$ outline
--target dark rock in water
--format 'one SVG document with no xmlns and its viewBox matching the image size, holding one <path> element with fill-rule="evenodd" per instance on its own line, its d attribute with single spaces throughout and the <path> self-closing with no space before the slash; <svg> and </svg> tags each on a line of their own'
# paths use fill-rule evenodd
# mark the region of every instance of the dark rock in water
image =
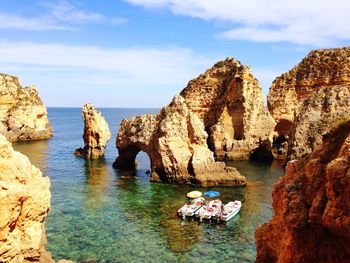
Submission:
<svg viewBox="0 0 350 263">
<path fill-rule="evenodd" d="M 265 141 L 260 143 L 259 142 L 260 146 L 254 150 L 250 156 L 250 160 L 259 162 L 270 165 L 274 160 L 275 158 L 273 154 L 272 153 L 272 146 L 270 141 Z"/>
</svg>

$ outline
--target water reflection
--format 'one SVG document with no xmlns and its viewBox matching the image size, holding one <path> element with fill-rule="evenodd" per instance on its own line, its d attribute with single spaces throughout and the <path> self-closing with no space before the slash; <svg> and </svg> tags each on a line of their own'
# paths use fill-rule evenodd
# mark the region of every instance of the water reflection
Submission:
<svg viewBox="0 0 350 263">
<path fill-rule="evenodd" d="M 87 193 L 85 196 L 86 200 L 86 207 L 90 209 L 95 209 L 103 207 L 108 201 L 107 196 L 106 196 L 108 192 L 110 184 L 110 178 L 111 170 L 109 166 L 104 159 L 99 159 L 97 160 L 86 160 L 85 163 L 86 185 L 86 189 Z"/>
<path fill-rule="evenodd" d="M 21 142 L 14 142 L 12 143 L 13 147 L 15 150 L 20 152 L 27 156 L 33 165 L 34 165 L 38 168 L 45 174 L 47 170 L 48 164 L 47 158 L 49 149 L 49 140 L 39 140 L 41 141 Z"/>
</svg>

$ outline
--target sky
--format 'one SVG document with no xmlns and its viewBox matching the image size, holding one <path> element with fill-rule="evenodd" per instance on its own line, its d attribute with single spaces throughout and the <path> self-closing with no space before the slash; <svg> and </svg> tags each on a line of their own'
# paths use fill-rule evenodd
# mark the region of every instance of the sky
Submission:
<svg viewBox="0 0 350 263">
<path fill-rule="evenodd" d="M 45 104 L 50 107 L 80 107 L 86 102 L 91 102 L 98 107 L 120 107 L 157 108 L 165 105 L 186 86 L 187 82 L 226 57 L 233 57 L 252 68 L 253 74 L 260 81 L 265 97 L 273 80 L 281 74 L 294 66 L 313 49 L 349 46 L 350 40 L 350 3 L 346 0 L 245 0 L 102 0 L 0 0 L 0 72 L 18 76 L 22 85 L 36 85 Z"/>
</svg>

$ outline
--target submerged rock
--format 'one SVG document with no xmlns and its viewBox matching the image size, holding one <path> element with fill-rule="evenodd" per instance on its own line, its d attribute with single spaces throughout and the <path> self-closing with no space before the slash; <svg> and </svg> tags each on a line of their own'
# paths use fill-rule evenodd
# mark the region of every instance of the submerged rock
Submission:
<svg viewBox="0 0 350 263">
<path fill-rule="evenodd" d="M 287 159 L 292 160 L 306 156 L 322 141 L 322 135 L 329 131 L 335 125 L 350 119 L 350 48 L 338 48 L 334 49 L 324 49 L 312 51 L 296 66 L 291 70 L 283 74 L 274 81 L 268 96 L 268 107 L 272 115 L 277 122 L 276 131 L 280 136 L 289 138 L 289 146 Z"/>
<path fill-rule="evenodd" d="M 42 262 L 53 262 L 49 253 L 45 251 L 45 244 L 46 244 L 44 220 L 50 210 L 50 182 L 48 177 L 43 177 L 39 169 L 38 169 L 31 164 L 27 157 L 13 150 L 11 145 L 4 137 L 0 135 L 0 233 L 0 262 L 35 262 L 40 260 Z"/>
<path fill-rule="evenodd" d="M 33 86 L 22 88 L 17 77 L 4 74 L 0 74 L 0 134 L 3 134 L 9 141 L 16 141 L 37 140 L 51 138 L 52 136 L 52 129 L 47 116 L 47 110 L 39 96 L 37 88 Z"/>
<path fill-rule="evenodd" d="M 120 154 L 114 163 L 114 167 L 120 169 L 135 169 L 135 158 L 139 151 L 143 151 L 147 153 L 150 159 L 151 165 L 151 180 L 155 181 L 172 182 L 190 184 L 198 184 L 203 186 L 226 185 L 244 185 L 246 180 L 235 168 L 227 167 L 223 162 L 215 162 L 213 153 L 208 148 L 207 143 L 208 135 L 204 128 L 203 123 L 198 116 L 190 110 L 182 96 L 175 96 L 171 104 L 165 107 L 156 115 L 148 115 L 138 116 L 123 120 L 118 133 L 116 145 Z"/>
<path fill-rule="evenodd" d="M 85 146 L 82 148 L 76 149 L 75 155 L 88 159 L 97 159 L 104 156 L 104 152 L 108 141 L 111 137 L 111 134 L 107 123 L 104 118 L 101 114 L 101 112 L 96 111 L 93 105 L 88 103 L 83 106 L 82 115 L 84 122 L 84 133 L 83 137 Z"/>
<path fill-rule="evenodd" d="M 219 62 L 202 74 L 189 82 L 187 86 L 180 94 L 185 100 L 190 111 L 197 116 L 204 124 L 205 129 L 209 135 L 208 142 L 210 149 L 214 151 L 217 159 L 235 160 L 240 159 L 249 159 L 253 152 L 263 144 L 271 146 L 274 129 L 276 123 L 264 105 L 264 99 L 262 91 L 258 81 L 252 74 L 249 67 L 243 65 L 237 60 L 233 58 L 229 58 Z M 272 154 L 267 157 L 271 158 Z"/>
<path fill-rule="evenodd" d="M 322 141 L 309 156 L 298 161 L 289 162 L 286 169 L 286 173 L 273 188 L 273 202 L 274 216 L 270 221 L 257 229 L 255 234 L 257 249 L 257 262 L 348 262 L 350 258 L 350 139 L 350 120 L 340 125 L 333 131 L 324 135 Z"/>
</svg>

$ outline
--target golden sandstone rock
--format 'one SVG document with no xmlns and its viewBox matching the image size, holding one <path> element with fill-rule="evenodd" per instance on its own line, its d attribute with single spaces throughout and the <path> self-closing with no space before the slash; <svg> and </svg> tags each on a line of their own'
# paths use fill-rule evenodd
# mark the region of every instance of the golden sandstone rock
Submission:
<svg viewBox="0 0 350 263">
<path fill-rule="evenodd" d="M 97 159 L 104 156 L 104 152 L 108 141 L 111 137 L 111 134 L 107 123 L 101 113 L 101 112 L 96 111 L 94 107 L 91 103 L 88 103 L 83 106 L 82 115 L 84 122 L 84 133 L 83 137 L 85 146 L 84 148 L 80 148 L 75 151 L 75 155 L 80 156 L 87 159 Z"/>
<path fill-rule="evenodd" d="M 119 154 L 114 166 L 120 169 L 132 169 L 135 165 L 135 157 L 139 151 L 144 151 L 149 155 L 151 163 L 151 180 L 158 181 L 199 184 L 204 185 L 245 185 L 245 179 L 234 168 L 226 167 L 224 163 L 214 161 L 214 152 L 217 159 L 249 159 L 260 146 L 270 148 L 274 131 L 275 123 L 265 107 L 262 92 L 258 82 L 251 73 L 249 68 L 244 66 L 238 61 L 230 57 L 217 63 L 203 74 L 188 83 L 187 87 L 177 96 L 173 100 L 169 106 L 165 107 L 156 115 L 137 116 L 121 122 L 116 144 Z"/>
<path fill-rule="evenodd" d="M 313 51 L 291 70 L 275 80 L 270 90 L 268 101 L 269 108 L 277 123 L 276 130 L 281 137 L 289 138 L 288 161 L 285 174 L 273 188 L 273 203 L 274 215 L 272 220 L 257 229 L 255 234 L 257 247 L 257 262 L 348 262 L 350 257 L 350 133 L 350 48 L 339 48 L 317 50 Z"/>
<path fill-rule="evenodd" d="M 38 169 L 31 164 L 27 157 L 13 150 L 11 145 L 4 137 L 0 135 L 0 262 L 31 262 L 35 261 L 48 262 L 52 261 L 50 255 L 45 250 L 45 244 L 46 242 L 44 220 L 50 210 L 50 182 L 48 177 L 43 177 L 39 169 Z"/>
<path fill-rule="evenodd" d="M 47 111 L 40 98 L 37 89 L 33 86 L 22 88 L 19 83 L 18 78 L 4 74 L 0 74 L 0 133 L 6 136 L 11 141 L 34 140 L 46 139 L 52 137 L 52 129 L 47 116 Z"/>
<path fill-rule="evenodd" d="M 264 262 L 268 263 L 275 262 L 349 262 L 350 256 L 350 135 L 350 120 L 345 123 L 341 124 L 333 131 L 323 136 L 323 140 L 308 157 L 295 161 L 290 161 L 287 166 L 286 173 L 273 188 L 273 200 L 274 216 L 272 220 L 257 229 L 255 234 L 257 247 L 257 263 Z"/>
<path fill-rule="evenodd" d="M 139 151 L 143 151 L 148 154 L 151 162 L 151 180 L 156 181 L 199 184 L 203 186 L 226 185 L 244 185 L 246 180 L 235 168 L 228 167 L 223 163 L 219 162 L 215 162 L 213 153 L 208 149 L 207 142 L 208 135 L 204 128 L 203 123 L 196 114 L 190 111 L 183 97 L 179 96 L 175 96 L 171 104 L 165 107 L 156 115 L 146 115 L 133 117 L 127 120 L 123 120 L 120 126 L 116 143 L 119 153 L 119 155 L 114 164 L 114 167 L 120 169 L 134 169 L 135 165 L 135 158 Z"/>
<path fill-rule="evenodd" d="M 209 147 L 215 154 L 217 159 L 233 160 L 242 159 L 246 160 L 250 158 L 254 152 L 262 145 L 271 144 L 275 125 L 275 122 L 264 105 L 264 97 L 259 83 L 252 74 L 249 67 L 243 65 L 237 60 L 233 58 L 229 58 L 219 62 L 202 74 L 189 82 L 187 86 L 180 94 L 185 100 L 189 110 L 196 114 L 203 123 L 209 136 L 208 141 Z"/>
<path fill-rule="evenodd" d="M 283 74 L 274 81 L 270 90 L 268 97 L 268 107 L 272 115 L 277 122 L 276 131 L 280 136 L 289 138 L 288 160 L 298 159 L 311 153 L 315 146 L 321 142 L 322 136 L 337 124 L 350 119 L 350 48 L 337 48 L 335 49 L 323 49 L 312 51 L 296 66 L 291 70 Z"/>
</svg>

